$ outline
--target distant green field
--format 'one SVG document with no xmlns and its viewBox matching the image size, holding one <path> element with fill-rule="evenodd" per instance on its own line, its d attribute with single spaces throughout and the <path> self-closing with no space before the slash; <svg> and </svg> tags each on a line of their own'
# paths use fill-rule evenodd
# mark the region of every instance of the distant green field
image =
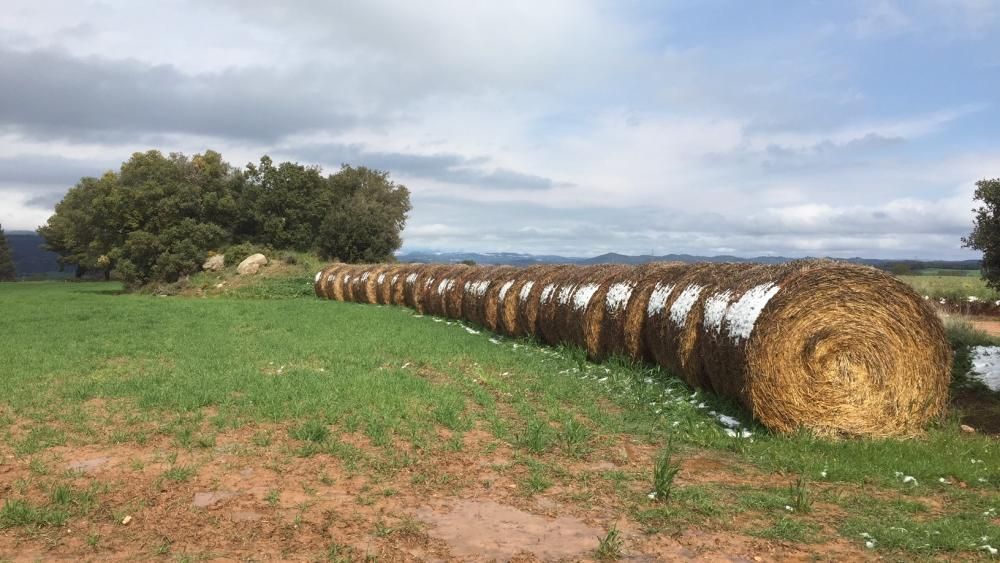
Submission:
<svg viewBox="0 0 1000 563">
<path fill-rule="evenodd" d="M 436 495 L 494 494 L 466 475 L 472 458 L 495 459 L 497 450 L 513 452 L 503 461 L 482 462 L 516 499 L 550 495 L 569 511 L 599 508 L 648 537 L 698 527 L 809 546 L 842 537 L 862 554 L 866 535 L 878 538 L 872 549 L 894 560 L 948 552 L 962 558 L 982 556 L 983 535 L 1000 545 L 1000 526 L 986 514 L 1000 507 L 1000 448 L 994 438 L 960 433 L 955 416 L 912 441 L 823 441 L 806 435 L 778 436 L 757 425 L 731 403 L 692 389 L 660 370 L 614 363 L 595 366 L 576 350 L 555 350 L 499 337 L 400 308 L 322 301 L 311 297 L 311 278 L 269 280 L 226 299 L 121 295 L 116 283 L 0 283 L 0 490 L 6 491 L 0 524 L 22 542 L 56 541 L 56 549 L 74 549 L 54 536 L 37 536 L 43 529 L 93 526 L 92 535 L 110 542 L 124 511 L 140 519 L 155 508 L 141 493 L 117 493 L 130 484 L 56 471 L 66 448 L 107 449 L 126 447 L 149 453 L 130 462 L 138 478 L 161 466 L 153 498 L 220 487 L 209 475 L 219 464 L 269 463 L 286 472 L 316 455 L 370 483 L 357 498 L 357 511 L 397 494 L 419 494 L 432 484 Z M 323 511 L 308 503 L 309 491 L 338 485 L 320 473 L 275 487 L 254 511 L 276 510 L 275 522 L 322 517 Z M 675 449 L 672 463 L 710 456 L 722 478 L 682 470 L 668 503 L 651 498 L 654 457 L 670 443 Z M 752 434 L 752 438 L 731 438 L 710 411 L 736 416 Z M 290 526 L 273 533 L 294 550 L 302 529 Z M 163 541 L 133 526 L 134 541 L 157 545 Z M 159 554 L 200 556 L 167 541 Z M 202 526 L 223 526 L 208 512 L 192 512 Z M 389 550 L 402 535 L 386 533 L 375 544 Z M 284 506 L 281 500 L 306 490 L 306 502 Z M 910 283 L 939 283 L 936 276 L 906 277 Z M 368 524 L 385 533 L 388 528 L 374 512 Z M 971 291 L 976 278 L 941 277 L 941 281 L 968 283 Z M 465 444 L 474 433 L 485 436 L 471 452 Z M 87 497 L 54 494 L 62 486 Z M 641 454 L 627 453 L 622 444 L 634 444 Z M 363 436 L 364 448 L 343 436 Z"/>
<path fill-rule="evenodd" d="M 987 287 L 984 281 L 979 277 L 977 271 L 976 275 L 965 275 L 961 276 L 949 275 L 945 276 L 925 274 L 919 275 L 900 276 L 900 279 L 911 285 L 917 292 L 935 299 L 944 298 L 954 301 L 966 302 L 970 296 L 985 301 L 993 301 L 1000 300 L 1000 293 Z"/>
<path fill-rule="evenodd" d="M 980 270 L 976 269 L 962 270 L 935 268 L 925 268 L 914 272 L 914 275 L 932 275 L 955 276 L 978 277 L 980 274 Z"/>
</svg>

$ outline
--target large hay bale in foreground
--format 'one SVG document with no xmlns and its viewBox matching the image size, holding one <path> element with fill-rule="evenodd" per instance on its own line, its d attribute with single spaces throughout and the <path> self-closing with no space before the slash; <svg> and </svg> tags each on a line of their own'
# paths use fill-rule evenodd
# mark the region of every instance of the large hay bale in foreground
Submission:
<svg viewBox="0 0 1000 563">
<path fill-rule="evenodd" d="M 739 401 L 763 424 L 780 433 L 807 429 L 819 435 L 880 437 L 913 435 L 945 410 L 952 357 L 940 320 L 922 298 L 901 282 L 875 269 L 827 261 L 799 261 L 779 266 L 740 264 L 655 264 L 633 268 L 552 266 L 519 270 L 491 267 L 412 266 L 393 273 L 413 278 L 406 286 L 407 299 L 450 315 L 459 312 L 465 320 L 517 334 L 531 334 L 548 343 L 579 343 L 595 356 L 622 354 L 638 359 L 649 357 L 692 385 Z M 347 278 L 364 274 L 355 266 L 344 266 L 323 271 L 334 275 L 328 290 L 317 288 L 317 293 L 344 300 Z M 423 294 L 418 279 L 428 288 L 443 275 L 447 281 L 440 301 Z M 461 283 L 461 301 L 455 306 L 447 289 L 452 278 Z"/>
</svg>

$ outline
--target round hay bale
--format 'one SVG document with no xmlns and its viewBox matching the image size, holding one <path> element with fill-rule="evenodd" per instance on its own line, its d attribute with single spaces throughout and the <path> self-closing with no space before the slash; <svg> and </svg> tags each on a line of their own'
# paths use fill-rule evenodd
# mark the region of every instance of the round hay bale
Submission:
<svg viewBox="0 0 1000 563">
<path fill-rule="evenodd" d="M 380 304 L 393 304 L 392 296 L 394 285 L 394 281 L 399 272 L 405 267 L 397 264 L 393 264 L 386 267 L 379 275 L 376 279 L 377 291 L 377 302 Z"/>
<path fill-rule="evenodd" d="M 435 264 L 431 264 L 422 268 L 415 282 L 413 290 L 414 304 L 413 308 L 420 314 L 434 314 L 429 311 L 429 307 L 432 305 L 433 297 L 437 296 L 437 285 L 453 267 L 449 265 Z"/>
<path fill-rule="evenodd" d="M 645 339 L 645 328 L 647 320 L 658 306 L 659 300 L 650 307 L 651 298 L 655 293 L 659 298 L 665 298 L 664 289 L 671 285 L 674 281 L 687 266 L 679 262 L 648 263 L 636 269 L 634 278 L 621 280 L 612 284 L 609 288 L 606 304 L 608 318 L 606 328 L 602 330 L 601 357 L 622 356 L 638 362 L 651 362 L 655 359 L 648 350 Z"/>
<path fill-rule="evenodd" d="M 450 280 L 446 287 L 443 297 L 444 315 L 452 319 L 459 320 L 463 320 L 463 301 L 466 283 L 472 278 L 478 274 L 480 267 L 461 264 L 455 266 L 450 276 Z"/>
<path fill-rule="evenodd" d="M 534 331 L 530 332 L 520 327 L 518 323 L 520 306 L 524 301 L 521 296 L 524 292 L 524 299 L 527 299 L 539 276 L 552 267 L 547 265 L 537 265 L 519 269 L 512 278 L 513 282 L 505 292 L 502 286 L 498 294 L 498 313 L 497 330 L 504 335 L 519 337 L 531 335 Z"/>
<path fill-rule="evenodd" d="M 608 338 L 604 335 L 610 331 L 621 331 L 624 318 L 624 310 L 638 269 L 634 266 L 624 265 L 606 265 L 595 267 L 578 286 L 573 295 L 572 306 L 564 323 L 566 333 L 563 337 L 566 341 L 586 348 L 589 359 L 597 359 L 603 357 L 602 340 Z"/>
<path fill-rule="evenodd" d="M 760 266 L 726 272 L 734 277 L 719 276 L 703 303 L 701 363 L 714 388 L 721 394 L 739 399 L 761 423 L 779 432 L 792 432 L 803 427 L 819 435 L 883 437 L 912 435 L 944 412 L 947 403 L 952 353 L 938 315 L 909 286 L 877 269 L 827 261 L 799 261 L 779 266 Z"/>
<path fill-rule="evenodd" d="M 541 312 L 543 308 L 543 303 L 551 299 L 559 280 L 560 276 L 573 267 L 566 265 L 550 265 L 538 267 L 535 280 L 524 283 L 518 293 L 518 313 L 517 324 L 519 333 L 532 336 L 545 343 L 541 329 Z"/>
<path fill-rule="evenodd" d="M 369 269 L 362 273 L 359 279 L 358 291 L 354 297 L 361 302 L 371 304 L 378 304 L 378 299 L 379 280 L 384 281 L 384 272 L 392 265 L 386 264 L 373 264 Z"/>
<path fill-rule="evenodd" d="M 705 378 L 697 348 L 699 334 L 697 329 L 702 317 L 702 303 L 706 297 L 705 290 L 706 278 L 711 277 L 717 271 L 719 279 L 724 279 L 725 274 L 744 265 L 703 263 L 686 266 L 672 282 L 672 287 L 660 286 L 667 291 L 662 307 L 656 306 L 646 325 L 646 343 L 656 362 L 680 377 L 693 387 L 712 391 L 710 379 Z M 661 301 L 657 295 L 657 305 Z"/>
<path fill-rule="evenodd" d="M 417 281 L 421 276 L 426 268 L 431 267 L 427 264 L 415 264 L 410 265 L 407 270 L 406 276 L 402 279 L 404 290 L 404 299 L 403 304 L 409 308 L 416 309 L 416 295 Z"/>
<path fill-rule="evenodd" d="M 483 297 L 481 304 L 482 326 L 491 331 L 497 331 L 499 320 L 500 304 L 502 299 L 507 297 L 511 288 L 515 282 L 518 275 L 523 273 L 523 269 L 509 266 L 501 266 L 492 272 L 492 280 Z"/>
<path fill-rule="evenodd" d="M 407 290 L 409 286 L 407 281 L 414 272 L 417 265 L 413 264 L 406 264 L 399 267 L 397 271 L 393 273 L 389 282 L 391 286 L 390 297 L 390 303 L 400 306 L 407 306 Z"/>
<path fill-rule="evenodd" d="M 570 308 L 573 295 L 578 286 L 581 275 L 586 276 L 587 267 L 568 266 L 553 273 L 541 289 L 539 296 L 537 315 L 537 329 L 536 336 L 543 342 L 554 345 L 564 343 L 563 335 L 566 331 L 564 324 L 567 308 Z"/>
<path fill-rule="evenodd" d="M 423 314 L 442 316 L 446 316 L 446 299 L 449 288 L 454 288 L 456 275 L 464 270 L 464 265 L 445 264 L 435 268 L 434 277 L 425 279 Z"/>
<path fill-rule="evenodd" d="M 364 303 L 364 289 L 365 283 L 370 274 L 371 264 L 357 264 L 349 281 L 345 286 L 345 296 L 346 300 L 357 303 Z"/>
<path fill-rule="evenodd" d="M 461 318 L 471 323 L 482 326 L 484 322 L 484 307 L 486 295 L 489 289 L 494 283 L 494 276 L 501 272 L 509 270 L 510 266 L 476 266 L 474 275 L 466 276 L 462 288 L 463 292 L 462 301 L 462 314 Z"/>
<path fill-rule="evenodd" d="M 350 301 L 348 293 L 350 287 L 350 283 L 357 269 L 357 265 L 346 264 L 337 270 L 333 280 L 329 283 L 328 290 L 332 299 L 340 301 Z"/>
<path fill-rule="evenodd" d="M 317 297 L 325 299 L 329 299 L 328 290 L 327 291 L 328 284 L 332 279 L 335 274 L 335 271 L 343 264 L 339 263 L 331 263 L 323 268 L 316 276 L 314 284 L 314 290 Z"/>
</svg>

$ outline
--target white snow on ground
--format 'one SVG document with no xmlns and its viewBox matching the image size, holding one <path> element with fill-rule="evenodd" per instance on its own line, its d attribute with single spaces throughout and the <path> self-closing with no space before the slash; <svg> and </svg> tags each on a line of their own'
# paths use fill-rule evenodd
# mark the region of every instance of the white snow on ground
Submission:
<svg viewBox="0 0 1000 563">
<path fill-rule="evenodd" d="M 733 417 L 723 414 L 718 414 L 717 418 L 721 424 L 730 428 L 738 428 L 742 425 L 739 420 Z"/>
<path fill-rule="evenodd" d="M 755 323 L 760 314 L 771 298 L 779 291 L 780 287 L 769 282 L 754 287 L 749 290 L 728 308 L 725 317 L 729 336 L 737 342 L 749 338 L 754 328 Z"/>
<path fill-rule="evenodd" d="M 696 284 L 691 284 L 684 289 L 671 306 L 670 313 L 670 318 L 676 327 L 682 327 L 686 322 L 688 314 L 693 306 L 696 302 L 703 288 Z"/>
<path fill-rule="evenodd" d="M 515 282 L 515 280 L 509 280 L 501 286 L 499 293 L 499 300 L 504 302 L 505 297 L 509 290 Z"/>
<path fill-rule="evenodd" d="M 573 296 L 573 301 L 574 309 L 579 310 L 586 310 L 590 301 L 599 288 L 599 284 L 590 283 L 579 286 Z"/>
<path fill-rule="evenodd" d="M 663 285 L 659 281 L 655 286 L 647 306 L 647 316 L 651 317 L 655 314 L 662 312 L 666 302 L 674 287 L 674 285 L 670 284 Z"/>
<path fill-rule="evenodd" d="M 522 287 L 520 291 L 519 298 L 519 302 L 525 302 L 528 298 L 533 287 L 534 283 L 533 281 L 527 281 Z"/>
<path fill-rule="evenodd" d="M 972 362 L 973 366 L 970 374 L 977 378 L 993 391 L 1000 391 L 1000 346 L 977 346 L 972 349 Z"/>
<path fill-rule="evenodd" d="M 613 313 L 625 308 L 629 301 L 634 288 L 635 282 L 626 281 L 617 283 L 611 285 L 606 296 L 606 311 Z"/>
</svg>

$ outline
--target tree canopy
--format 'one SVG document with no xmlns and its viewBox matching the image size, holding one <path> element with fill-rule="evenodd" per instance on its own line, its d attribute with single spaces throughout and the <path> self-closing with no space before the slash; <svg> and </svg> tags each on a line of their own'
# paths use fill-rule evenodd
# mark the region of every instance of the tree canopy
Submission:
<svg viewBox="0 0 1000 563">
<path fill-rule="evenodd" d="M 99 178 L 83 178 L 56 207 L 54 215 L 39 230 L 49 249 L 59 253 L 61 264 L 75 264 L 80 271 L 113 272 L 132 286 L 154 281 L 174 281 L 199 269 L 209 250 L 221 250 L 226 246 L 247 243 L 273 248 L 314 252 L 324 257 L 350 261 L 388 260 L 401 245 L 400 234 L 410 208 L 408 189 L 391 181 L 387 173 L 360 167 L 343 166 L 338 172 L 324 177 L 320 168 L 289 162 L 275 164 L 268 155 L 240 170 L 231 166 L 214 150 L 189 157 L 175 152 L 165 156 L 156 150 L 135 154 L 116 172 L 109 172 Z"/>
<path fill-rule="evenodd" d="M 14 281 L 16 278 L 16 272 L 12 254 L 5 234 L 0 224 L 0 281 Z"/>
<path fill-rule="evenodd" d="M 983 277 L 989 286 L 995 289 L 1000 289 L 1000 179 L 985 179 L 976 183 L 976 188 L 973 200 L 981 202 L 980 206 L 974 210 L 976 215 L 972 232 L 962 239 L 963 245 L 983 252 L 982 264 L 981 268 Z"/>
</svg>

